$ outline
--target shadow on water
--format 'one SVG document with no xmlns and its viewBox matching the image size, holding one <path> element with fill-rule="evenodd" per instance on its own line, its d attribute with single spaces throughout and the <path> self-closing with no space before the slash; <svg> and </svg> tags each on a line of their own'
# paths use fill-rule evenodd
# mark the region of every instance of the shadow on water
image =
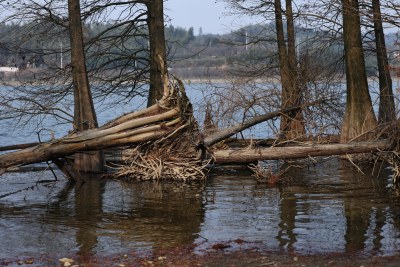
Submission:
<svg viewBox="0 0 400 267">
<path fill-rule="evenodd" d="M 131 183 L 93 178 L 80 185 L 75 185 L 64 181 L 37 183 L 37 180 L 48 180 L 51 174 L 47 172 L 13 174 L 9 173 L 1 177 L 0 196 L 10 192 L 17 192 L 0 199 L 0 240 L 8 240 L 0 244 L 0 258 L 24 257 L 44 255 L 55 259 L 59 257 L 103 256 L 130 253 L 149 255 L 156 249 L 167 249 L 179 246 L 195 246 L 195 252 L 200 253 L 213 249 L 213 244 L 224 243 L 226 250 L 253 248 L 257 250 L 284 251 L 308 254 L 334 252 L 355 252 L 365 254 L 392 255 L 398 253 L 400 246 L 399 199 L 391 186 L 389 170 L 382 168 L 379 177 L 364 175 L 336 160 L 301 169 L 293 169 L 286 174 L 292 177 L 292 184 L 282 188 L 272 188 L 265 184 L 257 182 L 248 171 L 229 171 L 214 173 L 205 184 L 180 184 L 165 182 L 145 182 Z"/>
</svg>

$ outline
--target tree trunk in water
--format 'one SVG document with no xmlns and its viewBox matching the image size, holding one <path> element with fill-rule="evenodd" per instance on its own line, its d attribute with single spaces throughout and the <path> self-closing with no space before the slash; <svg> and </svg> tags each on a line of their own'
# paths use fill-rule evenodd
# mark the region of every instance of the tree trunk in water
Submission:
<svg viewBox="0 0 400 267">
<path fill-rule="evenodd" d="M 379 79 L 380 98 L 378 120 L 379 124 L 393 122 L 396 118 L 394 99 L 392 86 L 392 82 L 386 49 L 385 39 L 382 22 L 380 6 L 380 0 L 372 0 L 374 26 L 376 49 L 378 67 Z"/>
<path fill-rule="evenodd" d="M 301 94 L 300 85 L 298 82 L 298 76 L 296 55 L 295 48 L 295 35 L 291 1 L 286 1 L 286 13 L 288 41 L 286 47 L 283 23 L 281 1 L 279 0 L 275 0 L 275 20 L 276 26 L 281 79 L 282 89 L 282 103 L 281 105 L 282 109 L 299 105 L 301 100 Z M 281 117 L 280 127 L 281 137 L 285 139 L 290 139 L 305 135 L 305 128 L 301 109 L 297 109 L 289 113 L 282 116 Z"/>
<path fill-rule="evenodd" d="M 80 4 L 79 0 L 68 0 L 69 23 L 71 50 L 71 61 L 73 81 L 74 91 L 74 102 L 75 106 L 74 111 L 74 130 L 78 131 L 82 131 L 95 128 L 98 126 L 88 80 L 86 69 L 86 65 L 83 42 L 82 26 L 80 10 Z M 103 171 L 104 162 L 102 151 L 93 151 L 88 153 L 77 153 L 74 157 L 74 167 L 77 171 L 88 172 L 99 172 Z"/>
<path fill-rule="evenodd" d="M 150 83 L 148 101 L 147 105 L 148 107 L 154 104 L 162 98 L 163 94 L 164 82 L 163 77 L 168 77 L 167 71 L 166 58 L 166 51 L 164 29 L 164 25 L 163 0 L 154 0 L 146 2 L 146 5 L 148 10 L 147 21 L 149 33 L 150 55 Z"/>
<path fill-rule="evenodd" d="M 369 93 L 366 73 L 364 56 L 361 37 L 360 20 L 358 5 L 358 0 L 342 0 L 343 12 L 343 31 L 344 39 L 345 61 L 346 75 L 347 95 L 346 108 L 341 133 L 341 142 L 345 143 L 352 139 L 373 129 L 377 126 L 376 118 L 372 106 L 371 99 Z M 368 138 L 368 135 L 364 135 L 363 138 Z"/>
</svg>

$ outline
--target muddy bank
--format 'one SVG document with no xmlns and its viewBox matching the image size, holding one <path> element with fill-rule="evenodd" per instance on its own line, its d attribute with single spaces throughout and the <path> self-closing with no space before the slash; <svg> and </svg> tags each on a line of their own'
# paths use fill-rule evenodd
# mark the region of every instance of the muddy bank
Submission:
<svg viewBox="0 0 400 267">
<path fill-rule="evenodd" d="M 216 266 L 302 266 L 339 266 L 343 267 L 348 266 L 399 266 L 400 256 L 382 257 L 384 256 L 372 256 L 352 254 L 331 254 L 305 255 L 298 255 L 294 253 L 260 252 L 252 251 L 239 251 L 228 253 L 221 251 L 212 252 L 202 255 L 198 255 L 188 252 L 173 251 L 169 253 L 161 253 L 153 257 L 137 262 L 132 262 L 126 261 L 125 266 Z"/>
<path fill-rule="evenodd" d="M 299 255 L 295 253 L 285 253 L 266 251 L 244 250 L 232 252 L 227 252 L 222 249 L 215 248 L 215 250 L 202 254 L 195 253 L 192 248 L 184 248 L 178 247 L 173 249 L 156 251 L 150 256 L 139 255 L 135 252 L 124 254 L 104 257 L 85 255 L 75 258 L 71 258 L 70 265 L 65 265 L 58 259 L 47 258 L 46 256 L 35 258 L 20 258 L 4 260 L 0 260 L 0 266 L 83 266 L 88 267 L 107 266 L 117 266 L 121 267 L 128 266 L 214 266 L 288 266 L 339 266 L 344 267 L 349 266 L 399 266 L 400 256 L 385 256 L 363 255 L 355 253 L 337 253 L 306 255 Z"/>
</svg>

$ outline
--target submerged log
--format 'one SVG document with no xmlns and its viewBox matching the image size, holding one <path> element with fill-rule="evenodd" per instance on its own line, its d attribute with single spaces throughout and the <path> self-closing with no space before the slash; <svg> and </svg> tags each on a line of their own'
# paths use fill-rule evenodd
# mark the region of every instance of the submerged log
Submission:
<svg viewBox="0 0 400 267">
<path fill-rule="evenodd" d="M 362 142 L 343 144 L 332 144 L 318 145 L 304 146 L 282 147 L 258 148 L 216 150 L 212 151 L 214 162 L 218 164 L 235 162 L 240 163 L 245 163 L 263 160 L 295 159 L 312 157 L 323 156 L 339 155 L 363 153 L 372 153 L 386 150 L 391 146 L 391 142 L 387 141 L 373 141 L 369 142 Z"/>
</svg>

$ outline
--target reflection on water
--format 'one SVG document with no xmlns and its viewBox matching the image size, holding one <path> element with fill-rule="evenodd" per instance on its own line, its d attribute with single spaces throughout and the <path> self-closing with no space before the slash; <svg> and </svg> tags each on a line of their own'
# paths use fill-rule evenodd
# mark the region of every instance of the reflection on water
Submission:
<svg viewBox="0 0 400 267">
<path fill-rule="evenodd" d="M 89 178 L 83 185 L 72 185 L 64 181 L 40 183 L 36 181 L 53 179 L 50 172 L 5 174 L 0 179 L 0 240 L 8 240 L 0 244 L 0 258 L 45 255 L 51 257 L 77 256 L 90 254 L 103 256 L 128 252 L 151 253 L 152 249 L 195 245 L 198 253 L 211 249 L 214 243 L 230 243 L 228 250 L 253 247 L 262 250 L 293 251 L 301 253 L 350 252 L 388 255 L 398 253 L 400 246 L 399 199 L 395 197 L 387 171 L 383 169 L 379 178 L 368 177 L 343 165 L 338 161 L 331 161 L 308 169 L 293 170 L 289 175 L 293 178 L 293 184 L 284 188 L 270 188 L 265 184 L 258 183 L 247 173 L 232 172 L 213 174 L 206 184 L 142 183 L 127 184 L 123 182 Z M 15 194 L 6 195 L 14 190 Z"/>
</svg>

